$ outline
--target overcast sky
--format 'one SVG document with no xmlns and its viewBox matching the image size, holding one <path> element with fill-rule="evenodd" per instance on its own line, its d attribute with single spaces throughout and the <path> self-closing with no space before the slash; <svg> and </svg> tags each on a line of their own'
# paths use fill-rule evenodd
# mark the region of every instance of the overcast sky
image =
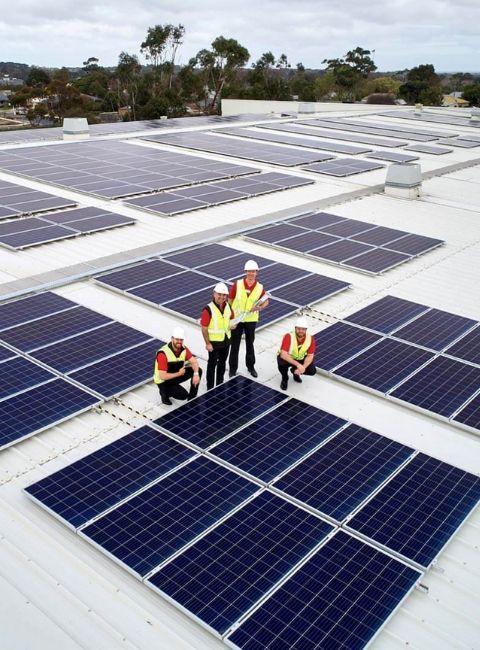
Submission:
<svg viewBox="0 0 480 650">
<path fill-rule="evenodd" d="M 307 67 L 321 68 L 322 59 L 339 57 L 358 46 L 374 51 L 374 58 L 379 70 L 399 70 L 431 62 L 437 71 L 480 71 L 480 0 L 336 0 L 237 0 L 233 2 L 217 0 L 137 0 L 133 2 L 114 0 L 18 0 L 11 2 L 0 0 L 0 24 L 0 60 L 54 67 L 79 66 L 90 56 L 96 56 L 104 66 L 116 65 L 121 50 L 137 54 L 149 26 L 168 23 L 183 24 L 186 29 L 184 43 L 179 52 L 178 63 L 184 63 L 200 49 L 209 47 L 213 39 L 220 35 L 236 39 L 249 50 L 251 57 L 249 65 L 267 51 L 272 51 L 276 57 L 285 52 L 292 65 L 301 62 Z"/>
</svg>

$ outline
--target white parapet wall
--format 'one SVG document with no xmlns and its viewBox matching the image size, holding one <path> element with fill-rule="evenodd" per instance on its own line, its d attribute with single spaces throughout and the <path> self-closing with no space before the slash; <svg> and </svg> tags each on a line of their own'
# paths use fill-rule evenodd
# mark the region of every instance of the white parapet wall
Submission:
<svg viewBox="0 0 480 650">
<path fill-rule="evenodd" d="M 402 107 L 396 106 L 392 106 L 365 104 L 357 103 L 351 104 L 339 102 L 311 102 L 287 101 L 253 100 L 235 99 L 221 99 L 221 112 L 223 116 L 227 116 L 243 114 L 264 114 L 297 113 L 306 114 L 332 112 L 361 113 L 367 113 L 378 112 L 381 108 L 386 110 L 394 108 L 397 110 Z"/>
</svg>

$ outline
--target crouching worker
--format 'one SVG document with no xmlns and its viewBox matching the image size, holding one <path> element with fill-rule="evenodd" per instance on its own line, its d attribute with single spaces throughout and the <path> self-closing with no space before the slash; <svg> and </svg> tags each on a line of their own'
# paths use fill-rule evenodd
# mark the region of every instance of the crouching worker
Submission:
<svg viewBox="0 0 480 650">
<path fill-rule="evenodd" d="M 280 387 L 283 391 L 287 389 L 289 376 L 288 377 L 289 368 L 295 382 L 302 383 L 302 375 L 316 375 L 316 369 L 313 363 L 315 348 L 315 341 L 311 335 L 307 334 L 308 323 L 305 318 L 299 317 L 295 323 L 294 332 L 285 334 L 283 338 L 277 359 L 278 368 L 282 377 Z"/>
<path fill-rule="evenodd" d="M 161 398 L 163 404 L 172 405 L 171 398 L 182 400 L 190 400 L 197 396 L 202 371 L 196 359 L 184 344 L 185 335 L 183 328 L 177 327 L 172 332 L 171 341 L 158 350 L 156 355 L 153 380 L 158 386 Z M 179 384 L 190 380 L 189 392 Z"/>
</svg>

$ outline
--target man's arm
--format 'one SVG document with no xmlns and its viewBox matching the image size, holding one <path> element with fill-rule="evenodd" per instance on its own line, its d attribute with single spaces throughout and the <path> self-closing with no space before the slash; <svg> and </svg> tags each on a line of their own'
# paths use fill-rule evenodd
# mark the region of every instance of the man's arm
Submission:
<svg viewBox="0 0 480 650">
<path fill-rule="evenodd" d="M 198 385 L 200 381 L 199 368 L 199 364 L 197 358 L 192 355 L 189 360 L 189 362 L 193 370 L 193 374 L 192 381 L 193 385 Z"/>
<path fill-rule="evenodd" d="M 280 358 L 294 366 L 298 369 L 303 368 L 302 364 L 298 361 L 293 358 L 289 353 L 284 350 L 280 350 Z"/>
<path fill-rule="evenodd" d="M 183 367 L 176 372 L 172 372 L 170 373 L 168 372 L 163 370 L 159 370 L 159 376 L 162 381 L 166 381 L 179 377 L 183 376 L 185 373 L 185 368 Z"/>
<path fill-rule="evenodd" d="M 203 325 L 202 324 L 201 329 L 203 338 L 205 342 L 205 346 L 207 351 L 210 352 L 213 350 L 213 347 L 210 341 L 209 342 L 208 327 Z"/>
</svg>

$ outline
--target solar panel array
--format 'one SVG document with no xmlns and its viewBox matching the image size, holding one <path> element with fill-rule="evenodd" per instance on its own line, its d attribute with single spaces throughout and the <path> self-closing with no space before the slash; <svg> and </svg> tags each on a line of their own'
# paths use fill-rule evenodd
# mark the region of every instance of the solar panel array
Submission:
<svg viewBox="0 0 480 650">
<path fill-rule="evenodd" d="M 461 148 L 468 148 L 466 149 L 474 148 L 480 146 L 480 143 L 473 140 L 466 139 L 460 138 L 445 138 L 438 141 L 441 144 L 443 144 Z"/>
<path fill-rule="evenodd" d="M 148 381 L 152 374 L 152 360 L 162 342 L 57 295 L 47 292 L 0 305 L 0 340 L 3 344 L 0 349 L 0 417 L 2 424 L 0 434 L 0 448 L 6 447 L 82 412 L 104 400 Z"/>
<path fill-rule="evenodd" d="M 343 117 L 337 118 L 330 117 L 323 120 L 314 120 L 317 124 L 321 122 L 321 125 L 329 128 L 380 135 L 395 138 L 400 137 L 421 142 L 425 142 L 434 140 L 440 137 L 453 136 L 457 134 L 447 134 L 443 132 L 430 130 L 426 131 L 421 129 L 411 129 L 406 127 L 392 126 L 391 124 L 379 123 L 372 123 L 369 117 L 368 123 Z"/>
<path fill-rule="evenodd" d="M 239 648 L 286 647 L 336 647 L 363 648 L 398 607 L 478 503 L 480 496 L 480 478 L 248 379 L 238 376 L 149 424 L 27 487 L 26 494 L 143 582 L 230 645 Z"/>
<path fill-rule="evenodd" d="M 304 170 L 338 177 L 343 177 L 365 172 L 384 168 L 384 165 L 377 163 L 370 162 L 366 160 L 347 158 L 337 159 L 336 160 L 310 164 L 303 167 Z"/>
<path fill-rule="evenodd" d="M 96 277 L 96 281 L 112 289 L 123 292 L 129 296 L 183 316 L 197 323 L 203 307 L 211 301 L 213 286 L 219 281 L 228 282 L 243 276 L 245 263 L 251 256 L 220 244 L 207 244 L 159 258 L 143 262 L 133 267 Z M 262 313 L 259 327 L 263 327 L 296 311 L 299 307 L 313 304 L 348 288 L 348 283 L 300 269 L 265 258 L 255 257 L 260 269 L 259 278 L 271 297 L 269 306 Z"/>
<path fill-rule="evenodd" d="M 361 221 L 342 217 L 337 215 L 321 212 L 276 223 L 260 229 L 245 232 L 247 238 L 279 248 L 304 254 L 312 257 L 372 274 L 381 273 L 443 244 L 442 240 L 435 239 Z"/>
<path fill-rule="evenodd" d="M 184 212 L 196 210 L 239 200 L 292 188 L 305 186 L 314 183 L 311 180 L 296 176 L 272 172 L 268 172 L 252 176 L 232 179 L 225 181 L 220 181 L 214 184 L 204 184 L 173 191 L 166 191 L 159 194 L 153 194 L 128 200 L 128 204 L 165 216 L 169 216 Z"/>
<path fill-rule="evenodd" d="M 70 200 L 54 196 L 48 193 L 5 181 L 0 181 L 0 220 L 23 215 L 52 210 L 58 208 L 74 206 L 75 202 Z"/>
<path fill-rule="evenodd" d="M 106 198 L 115 198 L 170 188 L 190 185 L 255 173 L 258 169 L 208 159 L 182 153 L 167 151 L 111 140 L 57 145 L 29 147 L 0 151 L 0 169 L 56 185 Z M 72 204 L 63 200 L 62 206 Z M 46 210 L 57 206 L 47 205 Z"/>
<path fill-rule="evenodd" d="M 147 135 L 143 139 L 163 144 L 241 158 L 285 166 L 293 166 L 325 159 L 324 154 L 307 151 L 286 146 L 279 146 L 268 144 L 247 142 L 219 136 L 214 132 L 208 133 L 197 131 L 193 132 Z"/>
<path fill-rule="evenodd" d="M 421 115 L 417 115 L 413 110 L 405 111 L 394 110 L 381 114 L 387 117 L 400 118 L 410 120 L 445 124 L 455 126 L 465 126 L 475 128 L 479 128 L 480 126 L 478 122 L 472 122 L 469 117 L 464 117 L 454 116 L 450 114 L 444 115 L 426 111 L 422 111 Z"/>
<path fill-rule="evenodd" d="M 426 144 L 416 144 L 405 147 L 405 150 L 418 152 L 430 154 L 435 155 L 442 155 L 453 152 L 451 148 L 435 146 Z"/>
<path fill-rule="evenodd" d="M 136 220 L 101 208 L 89 207 L 45 214 L 40 217 L 33 217 L 0 223 L 0 244 L 14 250 L 18 250 L 50 242 L 123 226 L 136 224 Z"/>
<path fill-rule="evenodd" d="M 480 430 L 480 356 L 479 352 L 480 324 L 474 320 L 391 296 L 387 296 L 314 335 L 319 351 L 316 365 L 333 376 L 366 388 L 459 425 L 476 430 Z"/>
</svg>

